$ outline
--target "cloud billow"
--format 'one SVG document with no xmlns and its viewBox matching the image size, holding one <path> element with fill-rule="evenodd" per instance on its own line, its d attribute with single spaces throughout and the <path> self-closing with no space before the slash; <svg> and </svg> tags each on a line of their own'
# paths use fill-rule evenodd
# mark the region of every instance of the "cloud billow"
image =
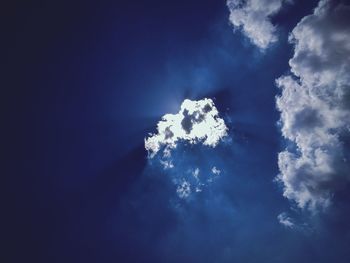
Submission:
<svg viewBox="0 0 350 263">
<path fill-rule="evenodd" d="M 216 147 L 227 135 L 228 129 L 223 118 L 219 118 L 219 113 L 212 100 L 208 98 L 195 101 L 185 99 L 181 105 L 179 112 L 175 114 L 168 114 L 164 115 L 157 125 L 157 132 L 152 134 L 145 138 L 145 148 L 148 152 L 148 156 L 150 163 L 154 159 L 160 164 L 162 169 L 169 177 L 175 186 L 177 196 L 181 199 L 187 200 L 195 193 L 200 193 L 210 185 L 218 178 L 222 171 L 212 164 L 213 160 L 209 162 L 205 161 L 206 157 L 206 149 L 196 148 L 191 151 L 197 151 L 197 154 L 187 155 L 185 149 L 188 143 L 193 145 L 196 144 L 204 146 L 209 150 Z"/>
<path fill-rule="evenodd" d="M 167 114 L 163 116 L 161 120 L 157 125 L 157 133 L 153 134 L 149 134 L 149 137 L 145 138 L 145 148 L 148 152 L 151 159 L 162 149 L 165 157 L 169 156 L 171 149 L 176 148 L 179 141 L 186 141 L 192 144 L 201 143 L 211 147 L 215 147 L 221 139 L 227 136 L 227 131 L 228 129 L 223 119 L 219 117 L 219 113 L 212 100 L 207 98 L 201 99 L 203 100 L 194 101 L 187 99 L 183 101 L 180 110 L 177 114 Z"/>
<path fill-rule="evenodd" d="M 346 149 L 350 133 L 350 6 L 337 2 L 321 0 L 312 14 L 303 18 L 293 30 L 290 36 L 290 42 L 294 44 L 294 56 L 289 62 L 292 74 L 280 77 L 276 80 L 277 86 L 281 88 L 281 95 L 277 97 L 277 107 L 281 114 L 282 135 L 296 146 L 296 150 L 287 149 L 279 154 L 278 161 L 280 172 L 277 178 L 284 185 L 284 196 L 293 201 L 301 208 L 307 208 L 313 211 L 326 208 L 331 202 L 332 196 L 350 179 L 349 151 Z"/>
<path fill-rule="evenodd" d="M 268 48 L 270 45 L 278 40 L 276 33 L 276 27 L 272 24 L 271 19 L 272 16 L 279 12 L 286 0 L 249 0 L 245 1 L 241 0 L 227 0 L 227 5 L 230 11 L 230 15 L 229 19 L 235 29 L 239 29 L 248 37 L 251 42 L 262 50 Z"/>
</svg>

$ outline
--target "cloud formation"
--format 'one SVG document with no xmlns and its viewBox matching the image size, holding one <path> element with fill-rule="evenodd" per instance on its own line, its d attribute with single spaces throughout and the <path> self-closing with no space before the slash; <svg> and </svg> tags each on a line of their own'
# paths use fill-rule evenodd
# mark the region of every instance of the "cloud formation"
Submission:
<svg viewBox="0 0 350 263">
<path fill-rule="evenodd" d="M 293 201 L 301 208 L 307 208 L 313 211 L 326 208 L 330 203 L 335 192 L 343 186 L 350 176 L 349 153 L 346 149 L 349 145 L 350 115 L 350 7 L 338 1 L 331 1 L 321 0 L 312 14 L 303 18 L 293 30 L 290 36 L 290 42 L 294 44 L 294 56 L 289 62 L 292 74 L 283 76 L 276 80 L 277 86 L 281 88 L 281 96 L 277 97 L 277 107 L 281 114 L 282 135 L 292 143 L 293 147 L 289 147 L 279 154 L 278 162 L 280 173 L 277 179 L 284 184 L 284 196 Z"/>
<path fill-rule="evenodd" d="M 257 46 L 262 49 L 266 49 L 269 45 L 277 41 L 278 39 L 276 35 L 276 28 L 271 22 L 270 18 L 277 13 L 282 7 L 286 0 L 249 0 L 245 1 L 241 0 L 227 0 L 227 5 L 230 11 L 229 19 L 235 29 L 239 29 L 249 38 L 251 42 Z"/>
<path fill-rule="evenodd" d="M 294 228 L 295 225 L 292 219 L 284 212 L 284 213 L 279 214 L 277 218 L 279 222 L 279 223 L 288 228 Z"/>
<path fill-rule="evenodd" d="M 196 101 L 185 99 L 181 105 L 179 112 L 175 114 L 168 114 L 164 115 L 157 125 L 157 132 L 152 134 L 145 138 L 145 148 L 148 153 L 149 162 L 151 163 L 155 160 L 169 177 L 176 188 L 176 193 L 179 198 L 185 200 L 190 200 L 192 195 L 201 192 L 212 184 L 221 172 L 216 166 L 210 167 L 204 160 L 203 149 L 195 148 L 191 148 L 192 154 L 185 154 L 186 143 L 209 146 L 207 150 L 214 148 L 227 136 L 228 129 L 223 119 L 219 117 L 219 113 L 212 99 L 206 98 Z M 197 151 L 198 155 L 193 152 Z"/>
<path fill-rule="evenodd" d="M 220 170 L 215 166 L 213 166 L 211 171 L 213 171 L 211 172 L 215 175 L 220 175 L 221 174 L 221 170 Z"/>
<path fill-rule="evenodd" d="M 162 148 L 164 157 L 169 157 L 171 154 L 171 149 L 176 148 L 179 141 L 185 141 L 193 144 L 202 143 L 207 146 L 214 147 L 218 144 L 220 140 L 226 136 L 228 129 L 223 119 L 219 117 L 219 113 L 212 100 L 207 98 L 201 99 L 203 100 L 194 101 L 187 99 L 183 101 L 180 110 L 177 114 L 167 114 L 163 116 L 161 120 L 157 125 L 157 133 L 153 134 L 149 134 L 149 137 L 145 138 L 145 148 L 148 152 L 150 158 L 153 158 Z"/>
<path fill-rule="evenodd" d="M 183 199 L 188 198 L 191 193 L 191 184 L 187 181 L 184 180 L 181 184 L 178 184 L 176 191 L 179 197 Z"/>
</svg>

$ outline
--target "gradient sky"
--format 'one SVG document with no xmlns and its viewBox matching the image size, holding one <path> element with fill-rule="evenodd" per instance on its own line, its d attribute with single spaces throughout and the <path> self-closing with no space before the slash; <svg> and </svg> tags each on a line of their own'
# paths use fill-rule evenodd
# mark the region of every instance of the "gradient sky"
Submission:
<svg viewBox="0 0 350 263">
<path fill-rule="evenodd" d="M 334 203 L 325 211 L 317 212 L 302 208 L 283 196 L 283 186 L 274 179 L 279 174 L 278 153 L 290 146 L 282 136 L 275 97 L 281 93 L 274 83 L 276 79 L 290 71 L 288 61 L 293 55 L 293 45 L 288 42 L 288 35 L 302 18 L 312 13 L 319 1 L 296 1 L 286 5 L 272 19 L 277 28 L 278 41 L 262 52 L 239 30 L 234 30 L 229 21 L 230 12 L 225 1 L 182 0 L 174 1 L 141 0 L 131 1 L 89 1 L 16 1 L 3 9 L 4 43 L 2 62 L 2 82 L 4 103 L 5 173 L 5 201 L 4 262 L 260 262 L 350 263 L 350 233 L 349 184 L 345 184 L 333 197 Z M 195 100 L 211 97 L 229 129 L 228 140 L 215 147 L 179 145 L 172 155 L 176 168 L 170 172 L 165 170 L 154 160 L 148 160 L 143 138 L 156 131 L 156 124 L 164 114 L 177 112 L 185 98 Z M 204 190 L 186 199 L 179 198 L 173 180 L 197 168 L 207 174 L 214 165 L 221 169 L 221 174 Z M 293 222 L 293 228 L 282 225 L 277 218 L 283 213 Z M 344 134 L 345 149 L 348 154 L 350 139 Z"/>
</svg>

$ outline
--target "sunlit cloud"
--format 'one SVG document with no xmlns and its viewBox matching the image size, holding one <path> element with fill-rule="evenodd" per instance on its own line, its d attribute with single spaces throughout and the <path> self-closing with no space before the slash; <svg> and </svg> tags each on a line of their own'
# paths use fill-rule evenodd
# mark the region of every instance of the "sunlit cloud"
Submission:
<svg viewBox="0 0 350 263">
<path fill-rule="evenodd" d="M 196 146 L 214 150 L 218 144 L 228 136 L 228 128 L 225 123 L 224 119 L 220 117 L 212 99 L 204 98 L 205 99 L 194 101 L 185 99 L 181 105 L 179 112 L 175 114 L 165 114 L 157 125 L 157 132 L 149 134 L 145 139 L 145 148 L 148 153 L 148 158 L 150 163 L 157 163 L 162 171 L 167 174 L 172 182 L 176 187 L 176 192 L 179 198 L 183 199 L 187 199 L 194 193 L 199 193 L 215 181 L 215 177 L 221 174 L 221 170 L 215 166 L 206 166 L 205 161 L 210 157 L 204 156 L 198 159 L 193 160 L 194 155 L 185 153 L 188 146 Z"/>
<path fill-rule="evenodd" d="M 221 139 L 227 136 L 227 131 L 228 129 L 223 119 L 219 117 L 219 113 L 212 100 L 207 98 L 196 101 L 185 99 L 182 104 L 180 110 L 177 114 L 167 114 L 162 117 L 160 122 L 157 125 L 157 133 L 151 134 L 145 139 L 145 148 L 148 152 L 150 158 L 153 158 L 162 148 L 164 157 L 171 155 L 171 149 L 176 148 L 179 141 L 185 141 L 194 144 L 201 143 L 204 145 L 211 147 L 215 147 Z"/>
</svg>

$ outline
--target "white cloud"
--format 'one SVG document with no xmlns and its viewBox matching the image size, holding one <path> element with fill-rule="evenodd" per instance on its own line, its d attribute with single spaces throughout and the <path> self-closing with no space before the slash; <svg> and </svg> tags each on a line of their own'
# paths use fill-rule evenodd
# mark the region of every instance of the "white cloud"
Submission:
<svg viewBox="0 0 350 263">
<path fill-rule="evenodd" d="M 195 190 L 197 193 L 202 192 L 202 189 L 198 187 L 197 186 Z"/>
<path fill-rule="evenodd" d="M 266 49 L 270 44 L 277 41 L 276 30 L 275 26 L 271 22 L 270 18 L 277 13 L 281 9 L 283 4 L 291 1 L 285 0 L 227 0 L 227 5 L 230 11 L 230 15 L 229 19 L 235 29 L 239 29 L 249 38 L 251 42 L 257 46 L 262 49 Z"/>
<path fill-rule="evenodd" d="M 196 168 L 192 173 L 193 176 L 198 180 L 200 170 L 198 169 L 200 168 Z"/>
<path fill-rule="evenodd" d="M 163 168 L 166 169 L 170 169 L 174 168 L 173 162 L 170 160 L 160 160 L 161 165 L 163 165 Z"/>
<path fill-rule="evenodd" d="M 221 173 L 221 169 L 220 171 L 217 167 L 216 169 L 216 166 L 214 166 L 211 171 L 213 171 L 211 172 L 215 175 L 220 175 Z"/>
<path fill-rule="evenodd" d="M 183 199 L 185 199 L 189 197 L 191 193 L 191 187 L 190 183 L 184 180 L 182 183 L 177 186 L 177 190 L 176 191 L 179 197 Z"/>
<path fill-rule="evenodd" d="M 167 114 L 163 116 L 161 121 L 157 125 L 157 133 L 148 135 L 150 136 L 145 139 L 145 148 L 148 152 L 151 159 L 163 148 L 163 157 L 171 157 L 171 149 L 175 149 L 179 141 L 186 141 L 192 144 L 201 143 L 214 148 L 224 136 L 225 138 L 228 129 L 223 119 L 219 117 L 219 113 L 212 100 L 207 98 L 201 99 L 203 100 L 194 101 L 187 99 L 183 101 L 180 110 L 177 114 Z"/>
<path fill-rule="evenodd" d="M 179 144 L 183 143 L 196 144 L 202 144 L 210 147 L 215 148 L 219 142 L 227 136 L 228 129 L 223 119 L 219 117 L 219 113 L 212 100 L 208 98 L 196 101 L 185 99 L 181 105 L 179 112 L 175 114 L 168 114 L 164 115 L 157 125 L 157 132 L 152 134 L 145 138 L 145 148 L 148 152 L 148 157 L 151 164 L 154 160 L 159 163 L 161 168 L 171 179 L 176 188 L 176 192 L 179 198 L 186 199 L 191 195 L 202 191 L 209 186 L 212 181 L 213 174 L 219 174 L 221 171 L 214 167 L 216 169 L 194 167 L 192 158 L 185 158 L 185 152 L 176 152 L 175 150 Z"/>
<path fill-rule="evenodd" d="M 282 214 L 279 214 L 277 218 L 278 218 L 279 223 L 283 225 L 288 228 L 294 228 L 295 226 L 295 225 L 292 219 L 285 213 L 280 213 Z"/>
<path fill-rule="evenodd" d="M 332 195 L 350 178 L 349 153 L 346 149 L 345 138 L 349 138 L 350 122 L 350 7 L 330 1 L 321 0 L 318 6 L 311 15 L 304 17 L 293 30 L 290 36 L 290 41 L 295 45 L 293 58 L 289 62 L 291 69 L 292 75 L 279 77 L 276 82 L 282 93 L 277 99 L 277 107 L 281 114 L 282 135 L 294 144 L 297 150 L 287 149 L 279 154 L 278 162 L 280 171 L 278 179 L 284 186 L 284 196 L 291 200 L 295 201 L 300 208 L 307 208 L 313 211 L 326 208 L 330 204 Z"/>
</svg>

